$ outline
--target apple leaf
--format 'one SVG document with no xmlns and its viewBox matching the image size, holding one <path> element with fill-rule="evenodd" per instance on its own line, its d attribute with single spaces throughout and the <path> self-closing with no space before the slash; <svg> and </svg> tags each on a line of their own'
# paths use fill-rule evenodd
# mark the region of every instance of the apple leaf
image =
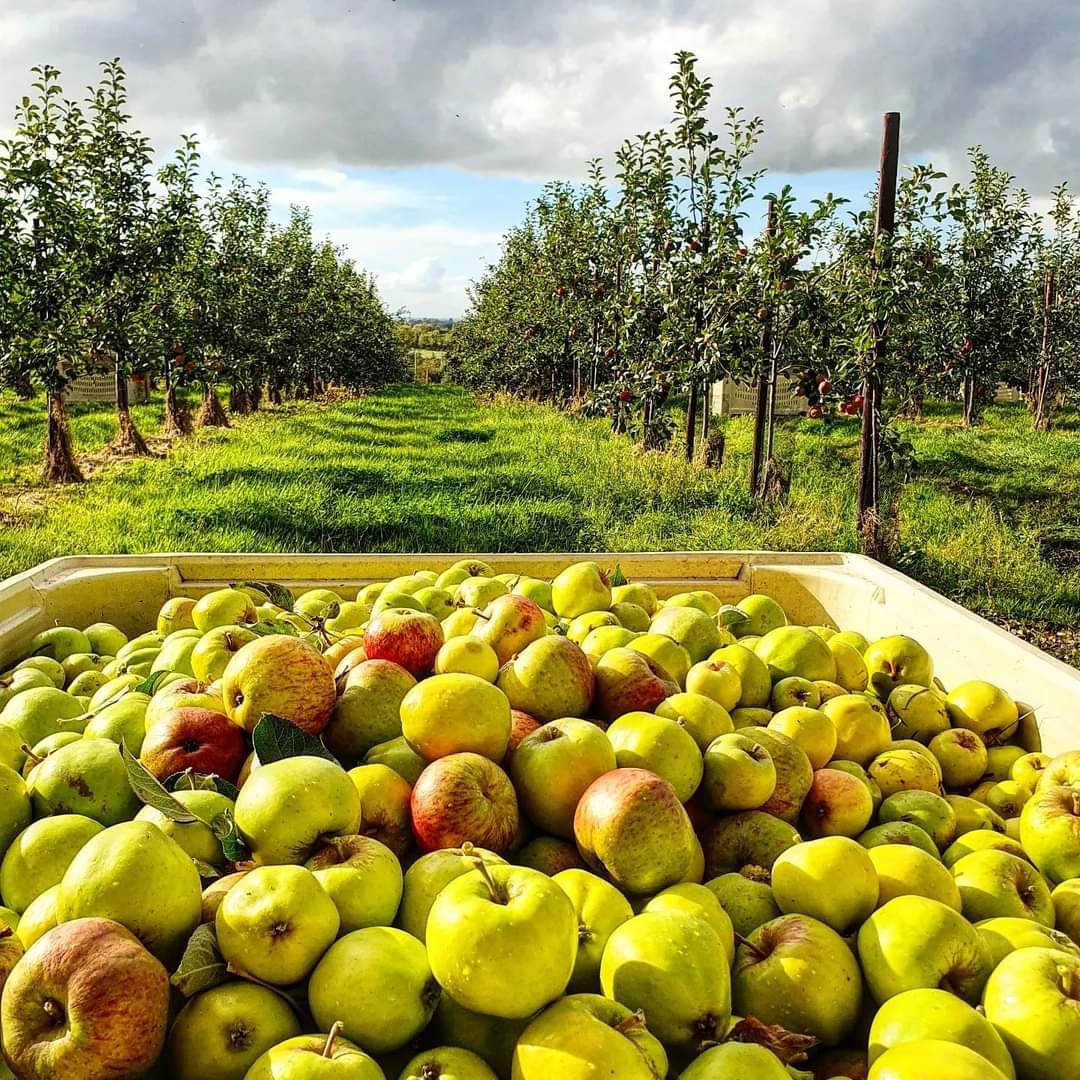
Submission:
<svg viewBox="0 0 1080 1080">
<path fill-rule="evenodd" d="M 215 774 L 202 774 L 190 769 L 172 774 L 164 781 L 163 785 L 167 791 L 173 792 L 181 790 L 200 790 L 215 791 L 234 802 L 240 793 L 234 784 Z"/>
<path fill-rule="evenodd" d="M 609 585 L 613 588 L 628 584 L 628 580 L 623 572 L 620 564 L 616 564 L 614 568 L 609 575 Z"/>
<path fill-rule="evenodd" d="M 134 692 L 143 693 L 149 696 L 153 696 L 158 686 L 166 676 L 173 673 L 166 670 L 159 670 L 151 673 L 145 680 L 134 687 Z"/>
<path fill-rule="evenodd" d="M 188 998 L 225 982 L 228 976 L 227 966 L 219 950 L 213 923 L 205 923 L 197 927 L 188 942 L 179 965 L 171 978 L 171 982 L 184 997 Z"/>
<path fill-rule="evenodd" d="M 215 880 L 221 876 L 219 871 L 211 865 L 199 859 L 191 857 L 201 878 L 205 880 Z"/>
<path fill-rule="evenodd" d="M 284 635 L 298 637 L 300 632 L 292 623 L 277 619 L 272 620 L 266 620 L 247 627 L 252 632 L 259 636 Z"/>
<path fill-rule="evenodd" d="M 290 757 L 301 756 L 320 757 L 338 764 L 337 760 L 318 737 L 310 735 L 288 720 L 266 712 L 255 726 L 252 737 L 253 745 L 259 761 L 263 765 Z"/>
<path fill-rule="evenodd" d="M 339 602 L 335 601 L 327 605 L 326 609 L 321 614 L 321 619 L 325 622 L 326 620 L 335 619 L 340 615 L 341 606 Z"/>
<path fill-rule="evenodd" d="M 237 830 L 233 813 L 231 809 L 226 809 L 216 816 L 208 825 L 221 844 L 225 857 L 234 864 L 247 860 L 250 854 Z"/>
<path fill-rule="evenodd" d="M 737 626 L 749 620 L 749 616 L 734 605 L 722 605 L 718 611 L 717 616 L 717 620 L 720 625 L 726 627 Z"/>
<path fill-rule="evenodd" d="M 120 750 L 131 787 L 141 802 L 156 809 L 172 821 L 179 823 L 192 823 L 201 820 L 178 801 L 142 764 L 129 750 L 125 742 L 121 744 Z"/>
<path fill-rule="evenodd" d="M 271 603 L 288 610 L 292 608 L 294 599 L 289 589 L 278 583 L 267 581 L 244 581 L 232 584 L 234 588 L 241 586 L 253 589 L 265 595 Z"/>
</svg>

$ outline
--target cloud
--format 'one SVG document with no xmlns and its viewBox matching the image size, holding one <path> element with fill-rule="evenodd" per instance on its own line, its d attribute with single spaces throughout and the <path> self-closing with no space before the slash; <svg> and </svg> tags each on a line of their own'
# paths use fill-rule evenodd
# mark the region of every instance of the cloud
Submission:
<svg viewBox="0 0 1080 1080">
<path fill-rule="evenodd" d="M 959 161 L 967 144 L 983 142 L 995 158 L 1037 189 L 1080 170 L 1080 129 L 1069 92 L 1080 76 L 1080 7 L 1072 0 L 1009 4 L 982 0 L 601 0 L 318 0 L 299 5 L 293 0 L 177 0 L 165 6 L 145 0 L 70 0 L 12 13 L 0 18 L 0 96 L 13 103 L 26 88 L 28 66 L 45 59 L 67 70 L 71 88 L 93 79 L 96 59 L 120 54 L 129 68 L 136 116 L 160 141 L 197 125 L 219 154 L 237 163 L 301 165 L 314 168 L 454 164 L 467 170 L 537 177 L 580 174 L 587 157 L 613 151 L 625 136 L 664 123 L 670 113 L 665 87 L 675 49 L 692 49 L 714 81 L 716 106 L 739 103 L 767 120 L 762 160 L 779 171 L 798 172 L 873 165 L 883 110 L 904 111 L 907 155 Z"/>
<path fill-rule="evenodd" d="M 380 277 L 380 285 L 387 289 L 402 292 L 432 294 L 441 293 L 444 280 L 446 276 L 446 270 L 439 258 L 434 256 L 427 256 L 410 262 L 402 272 L 385 274 Z"/>
</svg>

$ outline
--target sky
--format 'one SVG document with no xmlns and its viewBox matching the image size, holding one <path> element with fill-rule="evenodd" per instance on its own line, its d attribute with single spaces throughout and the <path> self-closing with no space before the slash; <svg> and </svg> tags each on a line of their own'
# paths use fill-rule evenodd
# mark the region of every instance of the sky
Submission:
<svg viewBox="0 0 1080 1080">
<path fill-rule="evenodd" d="M 171 0 L 0 0 L 0 135 L 31 80 L 30 67 L 46 62 L 61 69 L 69 96 L 96 80 L 98 61 L 119 55 L 128 73 L 131 112 L 164 157 L 182 132 L 199 132 L 207 168 L 267 182 L 278 218 L 296 201 L 311 206 L 316 231 L 345 246 L 358 265 L 375 273 L 387 304 L 420 317 L 458 317 L 467 309 L 467 285 L 498 255 L 500 238 L 548 179 L 581 180 L 588 158 L 609 157 L 626 137 L 661 126 L 671 118 L 667 87 L 674 52 L 689 49 L 712 80 L 716 127 L 725 105 L 740 105 L 766 122 L 755 163 L 769 169 L 766 191 L 790 182 L 804 199 L 829 190 L 859 201 L 873 182 L 883 111 L 900 110 L 904 160 L 927 161 L 962 179 L 966 147 L 979 142 L 1041 202 L 1062 178 L 1080 183 L 1080 3 L 1067 0 Z"/>
</svg>

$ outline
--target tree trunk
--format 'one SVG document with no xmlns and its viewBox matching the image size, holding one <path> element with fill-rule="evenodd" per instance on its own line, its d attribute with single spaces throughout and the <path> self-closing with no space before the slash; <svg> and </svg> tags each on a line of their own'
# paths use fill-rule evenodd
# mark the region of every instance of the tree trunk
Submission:
<svg viewBox="0 0 1080 1080">
<path fill-rule="evenodd" d="M 700 391 L 700 384 L 695 380 L 691 383 L 687 407 L 685 430 L 685 457 L 688 462 L 692 461 L 694 456 L 697 419 Z"/>
<path fill-rule="evenodd" d="M 115 374 L 116 406 L 118 422 L 118 433 L 112 449 L 117 453 L 126 456 L 144 456 L 149 454 L 149 450 L 143 437 L 135 425 L 130 414 L 128 391 L 128 382 L 126 373 L 118 362 Z"/>
<path fill-rule="evenodd" d="M 252 387 L 249 395 L 251 408 L 252 413 L 259 410 L 261 404 L 264 390 L 263 384 L 257 383 Z"/>
<path fill-rule="evenodd" d="M 190 412 L 185 403 L 178 399 L 175 387 L 170 379 L 166 388 L 164 425 L 163 430 L 166 437 L 177 438 L 189 435 L 192 429 L 192 422 Z"/>
<path fill-rule="evenodd" d="M 710 427 L 712 407 L 712 385 L 708 382 L 704 382 L 702 389 L 702 405 L 700 431 L 700 442 L 703 447 L 708 444 L 710 433 Z"/>
<path fill-rule="evenodd" d="M 270 382 L 269 387 L 268 395 L 271 403 L 276 406 L 280 406 L 282 402 L 281 386 L 276 382 Z"/>
<path fill-rule="evenodd" d="M 196 422 L 199 427 L 229 427 L 229 422 L 216 392 L 216 387 L 212 384 L 206 384 L 203 399 Z"/>
<path fill-rule="evenodd" d="M 1032 412 L 1033 429 L 1037 431 L 1047 431 L 1050 427 L 1054 403 L 1054 357 L 1051 330 L 1051 310 L 1054 304 L 1055 291 L 1054 268 L 1049 268 L 1046 274 L 1043 317 L 1042 338 L 1039 357 L 1034 367 L 1029 389 L 1030 393 L 1029 401 Z"/>
<path fill-rule="evenodd" d="M 245 388 L 241 386 L 234 388 L 230 408 L 237 415 L 248 415 L 254 411 L 251 396 Z"/>
<path fill-rule="evenodd" d="M 66 406 L 62 394 L 50 392 L 47 395 L 47 431 L 44 458 L 42 468 L 42 480 L 47 483 L 61 483 L 82 482 L 84 477 L 74 459 Z"/>
<path fill-rule="evenodd" d="M 961 389 L 962 411 L 962 426 L 969 427 L 975 424 L 978 418 L 977 391 L 975 376 L 967 373 L 963 379 Z"/>
<path fill-rule="evenodd" d="M 16 377 L 13 383 L 13 390 L 21 401 L 29 401 L 33 399 L 35 395 L 34 388 L 28 376 L 23 375 Z"/>
</svg>

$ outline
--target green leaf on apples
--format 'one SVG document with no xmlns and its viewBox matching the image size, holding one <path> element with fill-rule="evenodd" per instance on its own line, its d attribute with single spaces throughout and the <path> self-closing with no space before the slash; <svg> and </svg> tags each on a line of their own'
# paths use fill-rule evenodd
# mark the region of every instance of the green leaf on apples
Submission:
<svg viewBox="0 0 1080 1080">
<path fill-rule="evenodd" d="M 278 583 L 269 581 L 256 581 L 244 581 L 232 584 L 234 588 L 241 586 L 253 589 L 266 595 L 270 602 L 287 610 L 291 609 L 294 602 L 292 594 L 289 589 Z"/>
<path fill-rule="evenodd" d="M 215 880 L 221 876 L 219 871 L 212 865 L 194 857 L 191 858 L 201 878 L 205 880 Z"/>
<path fill-rule="evenodd" d="M 266 712 L 260 719 L 254 729 L 252 736 L 253 745 L 260 764 L 265 765 L 275 761 L 298 756 L 320 757 L 338 764 L 337 760 L 318 737 L 309 734 L 290 721 Z"/>
<path fill-rule="evenodd" d="M 339 602 L 335 601 L 327 605 L 326 609 L 322 612 L 320 618 L 324 621 L 337 618 L 340 614 L 341 606 Z"/>
<path fill-rule="evenodd" d="M 121 744 L 120 750 L 131 787 L 141 802 L 156 809 L 170 820 L 181 824 L 197 822 L 201 819 L 181 804 L 142 764 L 129 750 L 125 742 Z"/>
<path fill-rule="evenodd" d="M 252 632 L 260 636 L 284 635 L 296 637 L 300 636 L 299 630 L 291 622 L 276 620 L 266 620 L 247 627 Z"/>
<path fill-rule="evenodd" d="M 166 670 L 159 670 L 151 673 L 145 680 L 134 687 L 134 692 L 143 693 L 149 696 L 153 696 L 158 686 L 166 676 L 173 673 Z"/>
<path fill-rule="evenodd" d="M 628 584 L 628 580 L 623 572 L 620 564 L 616 564 L 609 576 L 609 583 L 612 588 Z"/>
<path fill-rule="evenodd" d="M 167 791 L 174 792 L 180 790 L 204 790 L 215 791 L 229 799 L 235 802 L 239 792 L 236 786 L 223 778 L 213 774 L 202 774 L 190 769 L 169 775 L 163 784 Z"/>
<path fill-rule="evenodd" d="M 750 616 L 733 605 L 722 605 L 718 611 L 717 616 L 717 620 L 720 625 L 724 627 L 736 626 L 748 621 Z"/>
<path fill-rule="evenodd" d="M 205 923 L 197 927 L 188 942 L 179 965 L 171 978 L 171 982 L 184 997 L 188 998 L 225 982 L 228 976 L 227 965 L 219 950 L 213 923 Z"/>
<path fill-rule="evenodd" d="M 237 830 L 233 813 L 231 809 L 226 809 L 214 817 L 209 826 L 214 834 L 221 844 L 224 855 L 233 864 L 245 861 L 250 858 L 250 853 L 239 834 Z"/>
</svg>

